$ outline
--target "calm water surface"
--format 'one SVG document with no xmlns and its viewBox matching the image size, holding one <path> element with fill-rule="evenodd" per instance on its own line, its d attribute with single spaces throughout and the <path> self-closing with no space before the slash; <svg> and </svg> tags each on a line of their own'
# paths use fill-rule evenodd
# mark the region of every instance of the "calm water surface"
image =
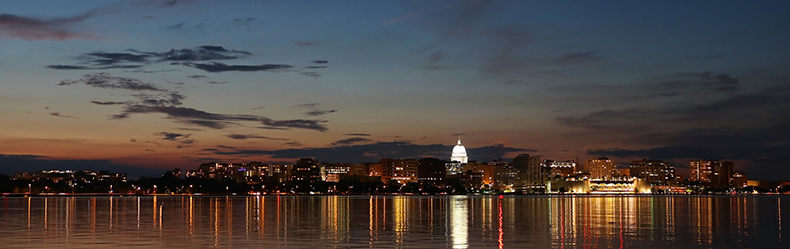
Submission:
<svg viewBox="0 0 790 249">
<path fill-rule="evenodd" d="M 783 222 L 782 217 L 790 218 L 790 197 L 764 196 L 709 197 L 705 196 L 616 196 L 448 196 L 426 197 L 404 196 L 330 196 L 202 197 L 195 196 L 147 197 L 65 197 L 1 198 L 0 214 L 1 248 L 106 248 L 110 247 L 167 248 L 727 248 L 790 248 L 790 221 Z"/>
</svg>

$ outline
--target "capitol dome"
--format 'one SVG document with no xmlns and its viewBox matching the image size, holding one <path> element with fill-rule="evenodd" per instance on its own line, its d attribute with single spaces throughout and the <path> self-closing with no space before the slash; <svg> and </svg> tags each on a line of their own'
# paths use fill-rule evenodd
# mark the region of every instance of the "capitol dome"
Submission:
<svg viewBox="0 0 790 249">
<path fill-rule="evenodd" d="M 452 162 L 468 163 L 468 158 L 467 153 L 465 148 L 461 143 L 460 136 L 457 143 L 455 146 L 454 146 L 450 160 Z"/>
</svg>

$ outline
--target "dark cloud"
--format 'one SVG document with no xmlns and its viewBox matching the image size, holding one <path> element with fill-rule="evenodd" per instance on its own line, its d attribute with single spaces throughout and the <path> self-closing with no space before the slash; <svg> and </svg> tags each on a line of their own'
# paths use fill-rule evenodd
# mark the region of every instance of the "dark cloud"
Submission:
<svg viewBox="0 0 790 249">
<path fill-rule="evenodd" d="M 190 75 L 188 76 L 187 77 L 195 79 L 201 79 L 210 78 L 204 75 Z"/>
<path fill-rule="evenodd" d="M 0 169 L 0 174 L 5 174 L 9 175 L 21 172 L 38 172 L 44 170 L 61 169 L 102 171 L 119 172 L 128 173 L 129 178 L 134 179 L 144 176 L 158 176 L 165 171 L 161 169 L 151 169 L 115 163 L 110 160 L 76 160 L 60 159 L 36 155 L 6 155 L 0 154 L 0 165 L 4 165 Z"/>
<path fill-rule="evenodd" d="M 133 138 L 132 139 L 131 137 L 130 142 L 137 142 L 137 140 Z"/>
<path fill-rule="evenodd" d="M 154 135 L 161 136 L 163 136 L 162 140 L 174 141 L 180 138 L 187 138 L 192 135 L 190 134 L 184 134 L 165 132 L 157 132 L 159 133 L 154 133 Z"/>
<path fill-rule="evenodd" d="M 347 146 L 360 143 L 374 141 L 372 140 L 367 138 L 359 137 L 351 137 L 353 138 L 344 139 L 336 141 L 331 143 L 330 146 Z"/>
<path fill-rule="evenodd" d="M 188 147 L 194 144 L 195 140 L 194 139 L 190 139 L 191 134 L 185 134 L 166 132 L 159 132 L 153 134 L 157 136 L 162 136 L 162 140 L 171 141 L 176 143 L 176 147 L 179 148 Z"/>
<path fill-rule="evenodd" d="M 181 101 L 187 97 L 177 92 L 166 92 L 168 93 L 156 94 L 147 94 L 143 93 L 132 95 L 141 101 L 137 104 L 141 104 L 155 106 L 177 106 L 182 104 Z"/>
<path fill-rule="evenodd" d="M 91 66 L 71 65 L 47 65 L 46 68 L 60 70 L 94 70 L 117 69 L 131 69 L 143 67 L 140 65 L 121 65 L 99 66 Z M 147 72 L 149 71 L 145 71 L 143 72 Z"/>
<path fill-rule="evenodd" d="M 246 72 L 257 71 L 282 72 L 294 67 L 290 65 L 278 64 L 246 65 L 228 65 L 223 63 L 215 62 L 206 64 L 200 63 L 183 63 L 183 65 L 194 68 L 213 73 L 219 72 L 236 71 L 242 71 Z"/>
<path fill-rule="evenodd" d="M 57 117 L 67 118 L 74 119 L 78 119 L 80 118 L 76 117 L 59 113 L 60 112 L 52 112 L 50 113 L 49 114 L 49 115 Z"/>
<path fill-rule="evenodd" d="M 64 86 L 82 83 L 93 87 L 113 89 L 124 89 L 138 91 L 165 91 L 164 89 L 160 88 L 153 84 L 143 82 L 137 79 L 131 78 L 112 76 L 107 73 L 97 73 L 84 75 L 78 80 L 66 80 L 62 81 L 57 85 Z"/>
<path fill-rule="evenodd" d="M 287 145 L 296 147 L 301 146 L 303 146 L 303 144 L 299 142 L 293 141 L 285 143 Z"/>
<path fill-rule="evenodd" d="M 251 55 L 251 53 L 244 51 L 228 50 L 221 46 L 213 46 L 207 45 L 192 49 L 173 49 L 167 52 L 156 54 L 157 56 L 166 61 L 200 61 L 223 60 L 235 59 Z"/>
<path fill-rule="evenodd" d="M 73 39 L 98 39 L 98 37 L 92 35 L 80 33 L 69 29 L 72 26 L 94 16 L 94 12 L 89 12 L 84 14 L 72 17 L 51 19 L 49 20 L 39 19 L 8 14 L 0 14 L 0 38 L 13 38 L 27 40 L 54 40 L 61 41 Z"/>
<path fill-rule="evenodd" d="M 221 46 L 216 46 L 206 45 L 190 49 L 172 49 L 166 52 L 147 52 L 129 49 L 123 52 L 95 52 L 87 53 L 77 57 L 80 63 L 75 65 L 48 65 L 47 68 L 61 70 L 89 70 L 122 69 L 139 68 L 149 64 L 166 61 L 177 62 L 210 61 L 236 59 L 253 55 L 249 52 L 236 50 L 229 50 Z"/>
<path fill-rule="evenodd" d="M 583 52 L 575 53 L 564 55 L 558 58 L 556 62 L 560 65 L 571 65 L 587 63 L 601 61 L 601 59 L 595 55 L 598 51 L 589 51 Z"/>
<path fill-rule="evenodd" d="M 276 140 L 286 141 L 290 139 L 282 138 L 274 138 L 265 136 L 250 134 L 228 134 L 226 136 L 232 139 L 240 140 L 253 139 L 257 139 Z"/>
<path fill-rule="evenodd" d="M 209 84 L 227 84 L 230 82 L 224 81 L 210 81 Z"/>
<path fill-rule="evenodd" d="M 362 133 L 346 133 L 348 134 L 344 134 L 342 135 L 351 136 L 371 136 L 370 134 Z"/>
<path fill-rule="evenodd" d="M 281 128 L 292 128 L 313 130 L 323 132 L 328 130 L 328 128 L 322 124 L 328 122 L 325 120 L 306 120 L 302 119 L 288 120 L 278 120 L 264 119 L 260 122 L 268 127 Z"/>
<path fill-rule="evenodd" d="M 318 69 L 329 68 L 326 66 L 307 66 L 303 67 L 303 69 Z"/>
<path fill-rule="evenodd" d="M 217 148 L 230 149 L 236 149 L 236 147 L 221 145 L 216 145 Z"/>
<path fill-rule="evenodd" d="M 336 109 L 332 110 L 315 110 L 304 113 L 308 116 L 317 116 L 324 115 L 330 113 L 336 112 L 338 110 Z"/>
<path fill-rule="evenodd" d="M 308 103 L 306 104 L 301 104 L 296 106 L 298 107 L 307 108 L 312 110 L 305 113 L 306 116 L 319 116 L 331 113 L 338 111 L 337 109 L 331 110 L 327 110 L 319 109 L 320 104 L 318 103 Z"/>
<path fill-rule="evenodd" d="M 110 101 L 106 102 L 94 101 L 89 102 L 94 104 L 101 105 L 121 105 L 129 103 L 127 102 L 114 102 Z"/>
<path fill-rule="evenodd" d="M 131 114 L 159 113 L 167 115 L 167 118 L 173 119 L 180 123 L 201 126 L 216 129 L 222 129 L 232 125 L 238 125 L 237 122 L 246 121 L 259 122 L 266 126 L 261 128 L 285 129 L 292 128 L 314 130 L 323 132 L 329 129 L 321 123 L 328 122 L 324 120 L 304 120 L 300 119 L 294 120 L 274 120 L 266 117 L 253 115 L 237 115 L 219 114 L 211 113 L 191 108 L 171 106 L 127 105 L 122 113 L 114 116 L 115 119 L 122 119 L 127 118 Z"/>
<path fill-rule="evenodd" d="M 218 151 L 214 153 L 217 155 L 236 156 L 245 155 L 268 155 L 273 158 L 282 159 L 289 159 L 305 157 L 312 157 L 324 162 L 342 162 L 355 163 L 376 162 L 383 158 L 405 158 L 426 157 L 449 158 L 453 145 L 443 145 L 439 144 L 421 145 L 401 141 L 399 142 L 378 142 L 370 144 L 329 147 L 323 148 L 284 149 L 280 150 L 240 150 Z M 475 148 L 467 148 L 471 160 L 484 161 L 499 160 L 505 157 L 507 153 L 520 152 L 535 152 L 535 150 L 507 147 L 503 145 L 495 145 Z"/>
<path fill-rule="evenodd" d="M 328 60 L 313 60 L 310 62 L 317 64 L 327 64 L 328 62 Z"/>
</svg>

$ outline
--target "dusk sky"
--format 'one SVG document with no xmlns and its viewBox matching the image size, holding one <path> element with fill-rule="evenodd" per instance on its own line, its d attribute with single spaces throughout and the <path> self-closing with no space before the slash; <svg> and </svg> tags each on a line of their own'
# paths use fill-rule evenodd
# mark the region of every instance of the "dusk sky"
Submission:
<svg viewBox="0 0 790 249">
<path fill-rule="evenodd" d="M 56 168 L 92 168 L 151 175 L 171 168 L 194 169 L 202 162 L 293 161 L 300 157 L 314 157 L 322 162 L 343 163 L 377 162 L 380 158 L 436 157 L 447 160 L 459 135 L 472 161 L 510 160 L 520 152 L 556 160 L 584 160 L 604 155 L 622 164 L 643 158 L 670 161 L 687 177 L 689 159 L 733 160 L 736 170 L 745 171 L 751 179 L 790 180 L 790 1 L 176 1 L 0 1 L 0 174 Z"/>
</svg>

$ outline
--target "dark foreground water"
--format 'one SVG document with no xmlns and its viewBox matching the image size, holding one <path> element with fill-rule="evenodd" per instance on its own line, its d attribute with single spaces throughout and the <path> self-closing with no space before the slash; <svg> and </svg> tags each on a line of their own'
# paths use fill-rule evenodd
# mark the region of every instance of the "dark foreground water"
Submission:
<svg viewBox="0 0 790 249">
<path fill-rule="evenodd" d="M 66 197 L 0 198 L 0 248 L 130 248 L 447 248 L 790 248 L 790 221 L 783 222 L 782 217 L 790 217 L 790 197 L 764 196 L 709 197 L 705 196 L 668 197 L 664 196 L 447 196 L 428 197 L 406 196 L 346 196 L 188 197 Z"/>
</svg>

